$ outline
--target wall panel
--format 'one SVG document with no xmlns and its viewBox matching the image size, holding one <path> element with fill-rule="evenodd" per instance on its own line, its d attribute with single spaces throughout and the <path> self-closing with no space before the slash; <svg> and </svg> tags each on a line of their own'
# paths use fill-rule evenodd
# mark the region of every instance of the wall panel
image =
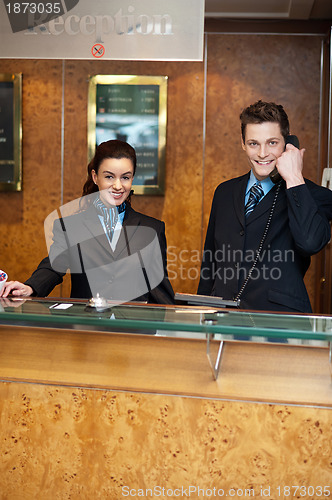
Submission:
<svg viewBox="0 0 332 500">
<path fill-rule="evenodd" d="M 0 441 L 3 452 L 0 459 L 1 497 L 12 500 L 56 498 L 109 499 L 133 498 L 180 497 L 240 498 L 245 497 L 286 498 L 296 492 L 295 487 L 302 487 L 300 498 L 330 498 L 331 458 L 331 410 L 295 406 L 255 404 L 198 398 L 191 398 L 42 385 L 1 382 L 0 387 L 0 400 L 1 416 Z"/>
<path fill-rule="evenodd" d="M 0 211 L 1 215 L 0 224 L 1 238 L 0 242 L 1 268 L 6 270 L 10 279 L 25 280 L 31 272 L 45 255 L 46 251 L 43 224 L 45 218 L 54 208 L 60 204 L 61 180 L 61 113 L 62 65 L 61 61 L 34 60 L 0 60 L 0 73 L 23 73 L 22 96 L 23 159 L 23 188 L 21 192 L 10 193 L 0 192 Z"/>
</svg>

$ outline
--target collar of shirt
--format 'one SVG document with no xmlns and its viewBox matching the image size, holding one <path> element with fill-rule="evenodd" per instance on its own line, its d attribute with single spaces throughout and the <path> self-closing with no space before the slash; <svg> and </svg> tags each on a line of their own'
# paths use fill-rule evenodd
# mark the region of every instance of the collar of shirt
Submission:
<svg viewBox="0 0 332 500">
<path fill-rule="evenodd" d="M 125 215 L 125 211 L 123 211 L 118 214 L 118 220 L 116 225 L 114 229 L 114 233 L 111 242 L 105 226 L 104 221 L 104 220 L 102 216 L 98 214 L 99 219 L 102 225 L 104 231 L 106 235 L 112 249 L 114 251 L 119 238 L 121 229 L 122 229 L 123 221 Z"/>
<path fill-rule="evenodd" d="M 249 179 L 247 185 L 245 197 L 245 206 L 247 202 L 249 197 L 249 191 L 253 185 L 257 182 L 259 182 L 264 192 L 264 196 L 271 190 L 274 185 L 269 176 L 263 180 L 259 181 L 256 178 L 253 172 L 254 171 L 251 171 Z"/>
</svg>

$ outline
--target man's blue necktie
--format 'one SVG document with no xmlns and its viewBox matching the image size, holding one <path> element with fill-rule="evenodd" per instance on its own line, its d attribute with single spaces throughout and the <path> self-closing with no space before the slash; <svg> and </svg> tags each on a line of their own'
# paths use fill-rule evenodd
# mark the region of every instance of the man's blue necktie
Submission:
<svg viewBox="0 0 332 500">
<path fill-rule="evenodd" d="M 245 217 L 247 218 L 249 214 L 253 211 L 255 207 L 263 196 L 264 196 L 264 192 L 262 187 L 260 183 L 256 183 L 250 188 L 249 192 L 249 196 L 248 201 L 245 207 Z"/>
</svg>

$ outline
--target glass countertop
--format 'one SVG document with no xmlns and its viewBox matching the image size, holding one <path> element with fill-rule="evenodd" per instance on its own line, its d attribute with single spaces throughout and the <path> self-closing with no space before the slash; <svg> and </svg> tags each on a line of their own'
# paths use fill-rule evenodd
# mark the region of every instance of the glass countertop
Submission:
<svg viewBox="0 0 332 500">
<path fill-rule="evenodd" d="M 20 299 L 14 298 L 1 298 L 0 303 L 0 325 L 42 326 L 56 328 L 67 328 L 115 332 L 153 334 L 161 336 L 174 336 L 190 338 L 206 338 L 206 334 L 211 334 L 214 338 L 222 340 L 250 340 L 274 342 L 287 342 L 291 339 L 295 339 L 295 343 L 307 343 L 320 341 L 319 346 L 332 341 L 332 316 L 271 313 L 245 311 L 237 309 L 230 309 L 195 306 L 161 306 L 136 303 L 129 303 L 118 305 L 108 303 L 106 309 L 90 307 L 87 301 L 65 299 L 45 298 L 41 299 L 37 298 Z"/>
</svg>

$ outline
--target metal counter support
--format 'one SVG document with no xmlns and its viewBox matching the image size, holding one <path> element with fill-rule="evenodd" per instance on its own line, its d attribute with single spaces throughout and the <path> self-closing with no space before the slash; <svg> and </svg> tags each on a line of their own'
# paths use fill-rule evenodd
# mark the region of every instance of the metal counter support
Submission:
<svg viewBox="0 0 332 500">
<path fill-rule="evenodd" d="M 224 341 L 222 339 L 220 342 L 217 355 L 216 360 L 217 361 L 213 362 L 211 354 L 210 345 L 210 341 L 212 337 L 213 339 L 213 334 L 207 334 L 207 355 L 212 371 L 214 379 L 215 380 L 219 379 L 218 378 L 223 352 L 224 345 Z M 331 356 L 331 352 L 330 350 L 330 354 Z"/>
</svg>

